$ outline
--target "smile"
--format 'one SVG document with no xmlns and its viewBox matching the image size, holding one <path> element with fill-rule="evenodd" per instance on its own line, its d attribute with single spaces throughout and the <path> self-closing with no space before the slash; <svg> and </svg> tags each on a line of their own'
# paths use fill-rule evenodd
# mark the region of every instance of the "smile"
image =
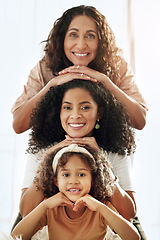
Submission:
<svg viewBox="0 0 160 240">
<path fill-rule="evenodd" d="M 74 188 L 70 188 L 69 190 L 68 188 L 68 192 L 72 195 L 78 195 L 81 191 L 81 189 Z"/>
<path fill-rule="evenodd" d="M 70 123 L 69 126 L 75 128 L 82 127 L 86 124 L 82 123 L 78 123 L 80 124 L 76 123 Z"/>
<path fill-rule="evenodd" d="M 81 53 L 83 54 L 73 52 L 76 56 L 80 57 L 84 57 L 88 55 L 88 53 Z"/>
<path fill-rule="evenodd" d="M 76 193 L 80 191 L 80 189 L 68 189 L 69 193 L 70 192 Z"/>
</svg>

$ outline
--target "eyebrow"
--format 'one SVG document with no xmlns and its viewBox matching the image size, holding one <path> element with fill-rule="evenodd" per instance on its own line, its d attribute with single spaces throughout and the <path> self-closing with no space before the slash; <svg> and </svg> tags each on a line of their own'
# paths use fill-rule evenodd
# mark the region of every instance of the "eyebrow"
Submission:
<svg viewBox="0 0 160 240">
<path fill-rule="evenodd" d="M 87 101 L 84 101 L 79 103 L 80 105 L 83 104 L 87 104 L 85 103 L 90 104 L 91 104 L 91 103 Z M 65 101 L 61 104 L 73 104 L 71 102 Z"/>
<path fill-rule="evenodd" d="M 78 168 L 77 171 L 87 171 L 87 172 L 89 171 L 85 168 Z M 69 169 L 67 169 L 63 168 L 59 171 L 62 172 L 66 172 L 71 170 Z"/>
<path fill-rule="evenodd" d="M 79 29 L 75 28 L 72 28 L 68 30 L 68 32 L 71 31 L 75 31 L 79 32 Z M 89 30 L 87 30 L 86 33 L 88 33 L 92 32 L 96 34 L 97 34 L 97 32 L 91 29 Z"/>
</svg>

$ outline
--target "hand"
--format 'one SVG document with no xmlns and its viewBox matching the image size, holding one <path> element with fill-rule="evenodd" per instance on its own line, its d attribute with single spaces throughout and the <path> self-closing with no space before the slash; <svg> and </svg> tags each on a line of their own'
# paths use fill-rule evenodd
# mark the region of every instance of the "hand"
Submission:
<svg viewBox="0 0 160 240">
<path fill-rule="evenodd" d="M 92 211 L 98 211 L 98 208 L 103 204 L 96 199 L 91 196 L 91 195 L 88 194 L 84 196 L 77 200 L 74 205 L 73 210 L 74 211 L 78 211 L 79 208 L 82 204 L 86 206 Z"/>
<path fill-rule="evenodd" d="M 66 147 L 72 144 L 74 142 L 71 142 L 71 139 L 67 138 L 62 141 L 58 143 L 50 148 L 46 150 L 45 155 L 51 154 L 53 152 L 57 149 L 61 148 Z"/>
<path fill-rule="evenodd" d="M 60 206 L 65 206 L 70 205 L 72 207 L 75 205 L 61 192 L 58 193 L 49 198 L 45 199 L 42 203 L 46 208 L 46 209 L 50 209 Z"/>
<path fill-rule="evenodd" d="M 63 74 L 60 72 L 59 76 L 57 76 L 52 79 L 48 82 L 49 87 L 53 86 L 54 87 L 58 85 L 61 85 L 65 83 L 73 80 L 74 79 L 78 79 L 89 80 L 95 82 L 97 82 L 97 80 L 93 77 L 87 75 L 81 72 L 71 72 L 67 70 L 69 68 L 62 70 L 63 72 L 64 70 Z"/>
<path fill-rule="evenodd" d="M 95 81 L 100 82 L 105 86 L 107 86 L 107 82 L 111 82 L 110 78 L 108 77 L 104 74 L 98 71 L 92 69 L 85 66 L 79 66 L 73 65 L 75 66 L 71 66 L 65 69 L 60 72 L 59 71 L 59 75 L 61 75 L 69 73 L 76 73 L 83 74 L 88 77 L 89 77 Z"/>
<path fill-rule="evenodd" d="M 98 145 L 94 137 L 90 137 L 76 138 L 71 138 L 70 136 L 66 135 L 66 140 L 70 141 L 70 144 L 74 143 L 78 145 L 83 147 L 87 146 L 97 151 L 100 150 Z"/>
</svg>

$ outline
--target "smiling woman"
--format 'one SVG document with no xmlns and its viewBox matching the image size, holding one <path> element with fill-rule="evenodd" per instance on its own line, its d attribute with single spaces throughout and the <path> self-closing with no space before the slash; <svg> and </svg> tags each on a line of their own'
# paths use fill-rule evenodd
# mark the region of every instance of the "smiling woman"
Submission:
<svg viewBox="0 0 160 240">
<path fill-rule="evenodd" d="M 60 116 L 63 129 L 68 133 L 69 132 L 72 137 L 92 136 L 93 131 L 95 124 L 98 119 L 100 119 L 100 115 L 99 113 L 97 114 L 98 111 L 98 107 L 96 102 L 95 102 L 90 94 L 88 96 L 88 91 L 84 89 L 76 88 L 75 89 L 71 89 L 71 90 L 66 92 L 63 98 Z"/>
<path fill-rule="evenodd" d="M 73 19 L 68 28 L 64 41 L 64 49 L 66 56 L 70 61 L 76 65 L 88 66 L 95 58 L 97 54 L 98 46 L 98 31 L 96 23 L 89 17 L 84 15 L 85 16 L 77 16 Z"/>
</svg>

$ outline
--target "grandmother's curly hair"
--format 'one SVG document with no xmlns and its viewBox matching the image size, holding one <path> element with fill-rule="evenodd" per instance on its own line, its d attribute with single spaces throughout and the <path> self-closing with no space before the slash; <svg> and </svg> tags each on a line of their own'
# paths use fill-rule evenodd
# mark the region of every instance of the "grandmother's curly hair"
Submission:
<svg viewBox="0 0 160 240">
<path fill-rule="evenodd" d="M 33 109 L 31 116 L 30 126 L 31 130 L 30 135 L 28 152 L 33 153 L 37 152 L 42 149 L 46 148 L 56 142 L 59 142 L 65 139 L 65 132 L 61 125 L 60 114 L 62 102 L 65 92 L 70 89 L 79 88 L 87 90 L 97 104 L 99 114 L 103 110 L 103 115 L 99 122 L 101 128 L 97 129 L 93 129 L 93 136 L 97 142 L 98 145 L 105 150 L 124 155 L 127 151 L 128 155 L 135 150 L 134 131 L 130 124 L 130 120 L 125 110 L 120 102 L 100 83 L 95 83 L 91 81 L 75 79 L 71 81 L 55 87 L 51 87 L 50 89 L 39 103 L 38 102 L 37 108 Z"/>
<path fill-rule="evenodd" d="M 87 66 L 101 72 L 107 75 L 114 81 L 114 77 L 119 78 L 118 71 L 119 67 L 122 61 L 125 61 L 122 57 L 122 50 L 116 46 L 115 36 L 112 30 L 108 24 L 105 17 L 95 8 L 91 6 L 80 5 L 76 7 L 71 8 L 65 11 L 62 16 L 55 21 L 53 27 L 50 32 L 47 40 L 42 42 L 46 42 L 44 49 L 44 59 L 48 68 L 51 70 L 54 75 L 57 75 L 59 71 L 74 64 L 66 57 L 64 50 L 64 41 L 66 33 L 71 22 L 75 16 L 85 15 L 93 19 L 97 26 L 98 32 L 98 49 L 96 58 Z"/>
<path fill-rule="evenodd" d="M 107 160 L 107 154 L 104 150 L 96 151 L 90 148 L 86 148 L 91 153 L 95 160 L 95 161 L 88 155 L 84 153 L 71 152 L 67 152 L 63 153 L 58 162 L 57 168 L 58 170 L 58 167 L 63 167 L 67 162 L 70 156 L 77 155 L 90 167 L 92 176 L 92 183 L 93 183 L 90 191 L 90 195 L 91 195 L 100 201 L 106 203 L 112 195 L 114 193 L 115 187 L 115 179 L 112 177 L 110 169 L 111 169 L 108 161 Z M 37 188 L 37 190 L 41 190 L 43 193 L 45 198 L 46 197 L 50 197 L 54 195 L 59 192 L 59 190 L 55 183 L 55 179 L 57 176 L 57 170 L 56 170 L 55 174 L 53 171 L 52 164 L 55 154 L 62 148 L 58 148 L 60 149 L 57 149 L 53 152 L 47 155 L 47 153 L 45 156 L 43 160 L 40 164 L 35 177 L 34 179 L 34 183 Z"/>
</svg>

